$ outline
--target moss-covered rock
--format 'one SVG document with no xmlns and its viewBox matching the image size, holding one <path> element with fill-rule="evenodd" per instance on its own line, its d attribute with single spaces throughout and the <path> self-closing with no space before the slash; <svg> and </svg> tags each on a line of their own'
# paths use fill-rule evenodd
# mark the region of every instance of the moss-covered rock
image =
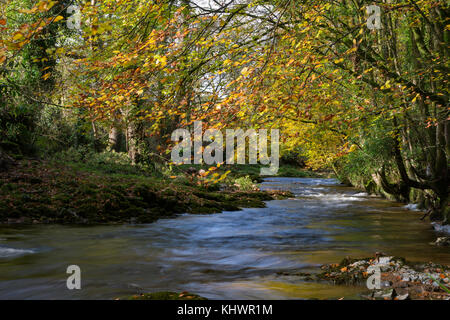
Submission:
<svg viewBox="0 0 450 320">
<path fill-rule="evenodd" d="M 198 295 L 187 292 L 175 293 L 177 292 L 155 292 L 153 293 L 147 293 L 137 294 L 129 297 L 121 298 L 116 299 L 118 300 L 208 300 Z"/>
</svg>

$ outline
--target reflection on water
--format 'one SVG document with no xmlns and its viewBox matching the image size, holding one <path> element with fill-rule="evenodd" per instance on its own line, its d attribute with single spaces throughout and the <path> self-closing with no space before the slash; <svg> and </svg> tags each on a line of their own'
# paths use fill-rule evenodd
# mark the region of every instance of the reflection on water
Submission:
<svg viewBox="0 0 450 320">
<path fill-rule="evenodd" d="M 340 185 L 334 179 L 272 178 L 262 184 L 262 188 L 290 190 L 297 196 L 293 199 L 268 202 L 267 208 L 258 208 L 212 215 L 183 215 L 175 219 L 165 219 L 149 225 L 97 226 L 88 227 L 50 226 L 0 227 L 0 299 L 79 299 L 107 299 L 139 292 L 188 290 L 209 298 L 254 299 L 321 298 L 357 297 L 363 288 L 304 282 L 293 276 L 276 275 L 280 271 L 300 270 L 308 273 L 322 263 L 338 262 L 346 256 L 365 257 L 379 251 L 417 261 L 431 261 L 450 265 L 450 253 L 448 249 L 428 245 L 437 236 L 428 224 L 419 220 L 422 213 L 405 209 L 402 205 L 374 197 Z M 66 267 L 72 264 L 80 265 L 82 272 L 82 290 L 66 290 Z"/>
</svg>

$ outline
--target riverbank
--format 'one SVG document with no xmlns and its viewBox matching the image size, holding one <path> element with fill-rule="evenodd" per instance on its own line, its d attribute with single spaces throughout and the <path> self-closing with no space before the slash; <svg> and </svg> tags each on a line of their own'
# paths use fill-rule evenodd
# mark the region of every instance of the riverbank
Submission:
<svg viewBox="0 0 450 320">
<path fill-rule="evenodd" d="M 411 189 L 408 197 L 400 198 L 383 190 L 384 189 L 373 181 L 356 180 L 352 179 L 340 179 L 344 184 L 367 193 L 367 194 L 376 196 L 395 202 L 404 204 L 407 209 L 414 211 L 423 212 L 420 220 L 429 221 L 432 228 L 438 232 L 447 236 L 450 236 L 450 226 L 449 222 L 445 220 L 446 212 L 450 212 L 450 205 L 447 205 L 446 209 L 439 208 L 439 206 L 435 204 L 436 199 L 429 196 L 422 190 Z"/>
<path fill-rule="evenodd" d="M 243 177 L 249 177 L 253 181 L 259 183 L 263 181 L 264 176 L 260 176 L 261 165 L 256 165 L 245 164 L 241 165 L 226 165 L 220 166 L 217 170 L 218 173 L 224 173 L 229 171 L 229 177 L 232 179 Z M 285 177 L 308 178 L 329 178 L 334 177 L 334 173 L 327 171 L 317 171 L 286 164 L 280 166 L 276 174 L 269 177 Z M 200 170 L 208 170 L 208 166 L 204 165 L 181 165 L 176 168 L 182 172 L 189 172 L 194 169 L 197 173 Z"/>
<path fill-rule="evenodd" d="M 408 262 L 403 258 L 377 255 L 373 258 L 357 259 L 347 258 L 337 264 L 328 264 L 321 267 L 319 273 L 278 273 L 282 275 L 298 276 L 299 281 L 313 282 L 330 282 L 335 285 L 360 286 L 367 286 L 368 280 L 375 288 L 360 295 L 361 299 L 372 300 L 450 300 L 450 267 L 431 263 L 414 263 Z M 193 300 L 206 299 L 197 295 L 186 292 L 179 293 L 169 292 L 156 292 L 154 293 L 140 293 L 124 299 L 137 300 Z M 373 270 L 379 270 L 380 278 L 378 284 Z M 346 300 L 344 295 L 340 300 Z"/>
<path fill-rule="evenodd" d="M 220 189 L 218 185 L 208 185 L 195 174 L 190 176 L 180 175 L 170 177 L 149 175 L 135 171 L 129 172 L 110 172 L 98 168 L 94 170 L 81 164 L 68 164 L 52 161 L 22 160 L 6 171 L 0 173 L 0 223 L 51 223 L 74 224 L 119 223 L 150 223 L 159 219 L 183 213 L 206 214 L 239 210 L 246 207 L 265 207 L 265 201 L 293 196 L 290 192 L 249 190 L 241 191 L 238 187 L 232 186 Z"/>
<path fill-rule="evenodd" d="M 372 290 L 367 289 L 365 293 L 361 294 L 361 298 L 371 300 L 450 300 L 450 266 L 436 264 L 431 262 L 425 263 L 415 263 L 406 261 L 405 258 L 389 256 L 377 252 L 373 258 L 362 258 L 356 259 L 348 257 L 343 260 L 339 263 L 322 265 L 319 273 L 284 273 L 284 275 L 291 275 L 298 276 L 300 281 L 314 281 L 318 282 L 323 281 L 332 283 L 333 285 L 364 286 L 370 285 Z"/>
<path fill-rule="evenodd" d="M 341 286 L 367 286 L 366 292 L 360 294 L 360 298 L 368 300 L 450 300 L 450 266 L 440 265 L 431 262 L 425 263 L 409 262 L 402 258 L 376 253 L 373 258 L 346 258 L 339 263 L 322 265 L 317 273 L 293 272 L 278 272 L 279 276 L 292 276 L 297 277 L 297 281 L 308 282 L 326 282 Z M 187 292 L 176 293 L 172 292 L 155 292 L 153 293 L 141 293 L 118 299 L 141 300 L 201 300 L 206 298 Z M 340 300 L 346 300 L 344 295 Z M 372 287 L 368 288 L 368 282 Z"/>
<path fill-rule="evenodd" d="M 341 261 L 345 256 L 364 257 L 374 252 L 386 252 L 393 256 L 401 256 L 411 261 L 432 261 L 439 264 L 450 265 L 449 248 L 430 245 L 435 239 L 436 233 L 420 220 L 421 213 L 406 210 L 403 206 L 375 197 L 369 197 L 353 189 L 337 184 L 335 180 L 307 178 L 271 178 L 260 185 L 260 189 L 291 190 L 297 197 L 279 201 L 268 201 L 265 208 L 255 208 L 210 215 L 183 215 L 174 219 L 161 219 L 155 223 L 143 224 L 114 223 L 88 226 L 80 225 L 37 224 L 33 225 L 3 225 L 0 231 L 0 247 L 1 273 L 6 281 L 0 282 L 0 299 L 7 299 L 88 299 L 110 299 L 160 291 L 180 292 L 187 291 L 209 299 L 344 299 L 359 299 L 361 293 L 368 290 L 365 286 L 335 285 L 330 280 L 304 281 L 298 276 L 283 276 L 276 273 L 306 272 L 315 273 L 324 272 L 317 266 Z M 72 263 L 81 267 L 83 291 L 67 290 L 63 284 L 66 267 Z"/>
</svg>

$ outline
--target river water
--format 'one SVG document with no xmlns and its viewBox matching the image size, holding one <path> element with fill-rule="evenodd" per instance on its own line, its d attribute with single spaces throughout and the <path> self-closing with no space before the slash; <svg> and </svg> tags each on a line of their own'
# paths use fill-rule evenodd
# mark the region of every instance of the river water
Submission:
<svg viewBox="0 0 450 320">
<path fill-rule="evenodd" d="M 188 291 L 213 299 L 262 299 L 357 298 L 366 288 L 355 286 L 336 286 L 325 283 L 302 282 L 296 275 L 282 275 L 278 273 L 306 272 L 315 271 L 320 264 L 340 262 L 345 256 L 368 257 L 379 251 L 417 261 L 430 261 L 450 265 L 450 249 L 430 245 L 437 235 L 427 222 L 419 221 L 422 213 L 406 209 L 403 205 L 368 195 L 351 188 L 342 186 L 334 179 L 288 178 L 270 178 L 260 185 L 262 189 L 280 189 L 293 191 L 295 198 L 267 202 L 267 208 L 256 208 L 210 215 L 182 215 L 174 219 L 166 219 L 145 225 L 74 226 L 46 225 L 0 227 L 0 299 L 110 299 L 142 292 L 167 291 Z M 81 290 L 67 290 L 66 285 L 68 265 L 78 265 L 81 269 Z"/>
</svg>

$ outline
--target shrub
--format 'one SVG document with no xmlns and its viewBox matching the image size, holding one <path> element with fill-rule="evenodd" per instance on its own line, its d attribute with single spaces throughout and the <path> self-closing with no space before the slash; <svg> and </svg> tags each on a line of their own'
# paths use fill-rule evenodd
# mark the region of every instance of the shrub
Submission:
<svg viewBox="0 0 450 320">
<path fill-rule="evenodd" d="M 238 178 L 234 180 L 234 185 L 238 187 L 240 191 L 250 191 L 255 189 L 256 187 L 255 185 L 249 176 L 247 175 L 248 176 Z"/>
</svg>

